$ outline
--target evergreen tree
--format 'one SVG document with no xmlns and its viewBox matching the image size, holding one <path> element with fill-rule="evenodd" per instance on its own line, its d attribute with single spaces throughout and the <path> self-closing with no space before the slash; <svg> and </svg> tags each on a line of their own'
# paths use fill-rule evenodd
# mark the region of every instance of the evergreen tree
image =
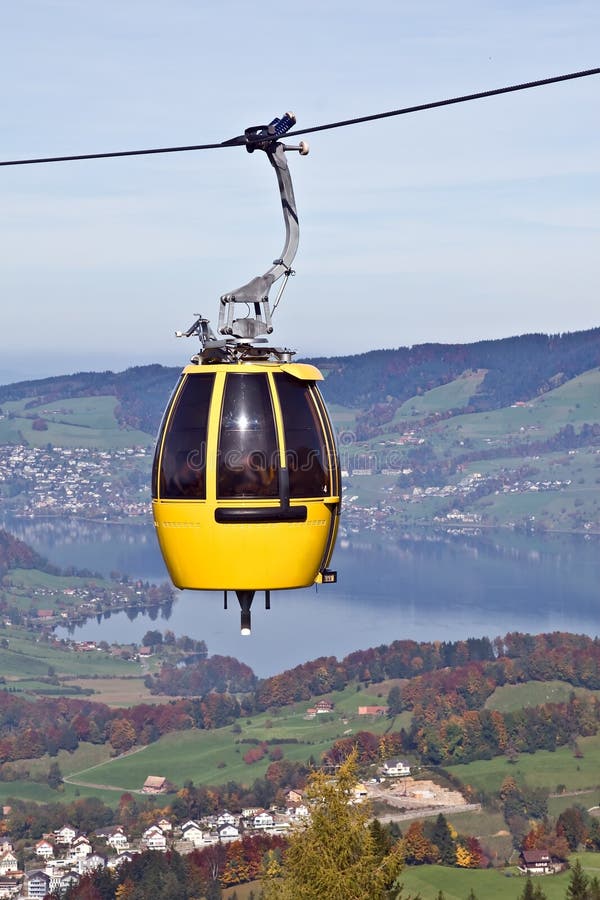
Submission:
<svg viewBox="0 0 600 900">
<path fill-rule="evenodd" d="M 589 881 L 582 868 L 579 859 L 577 859 L 571 871 L 570 879 L 566 895 L 566 900 L 589 900 L 589 896 L 588 889 Z"/>
<path fill-rule="evenodd" d="M 387 831 L 378 819 L 374 819 L 369 826 L 373 842 L 374 851 L 377 859 L 380 863 L 390 852 L 392 846 L 392 842 Z"/>
<path fill-rule="evenodd" d="M 59 766 L 57 762 L 53 761 L 50 765 L 47 777 L 47 783 L 50 788 L 57 791 L 63 782 L 62 774 Z"/>
<path fill-rule="evenodd" d="M 431 842 L 438 848 L 440 861 L 445 865 L 453 866 L 456 862 L 456 846 L 446 819 L 443 814 L 439 813 L 430 836 Z"/>
<path fill-rule="evenodd" d="M 518 900 L 546 900 L 546 896 L 539 884 L 534 885 L 532 879 L 528 877 L 523 891 L 519 896 Z"/>
<path fill-rule="evenodd" d="M 355 750 L 341 765 L 334 779 L 317 770 L 311 777 L 305 793 L 311 810 L 310 819 L 303 828 L 295 830 L 290 837 L 282 878 L 264 882 L 265 900 L 375 900 L 384 900 L 391 885 L 402 866 L 398 845 L 382 861 L 378 860 L 371 831 L 367 826 L 370 816 L 369 804 L 351 802 L 357 779 L 356 768 L 357 754 Z"/>
<path fill-rule="evenodd" d="M 600 882 L 597 876 L 594 876 L 591 880 L 589 886 L 589 900 L 600 900 Z"/>
</svg>

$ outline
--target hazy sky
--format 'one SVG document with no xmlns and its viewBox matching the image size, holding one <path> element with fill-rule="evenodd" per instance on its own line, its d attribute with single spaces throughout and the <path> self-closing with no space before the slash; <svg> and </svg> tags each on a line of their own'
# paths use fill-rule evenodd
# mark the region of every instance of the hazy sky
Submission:
<svg viewBox="0 0 600 900">
<path fill-rule="evenodd" d="M 310 156 L 289 155 L 302 228 L 296 270 L 276 315 L 274 339 L 305 355 L 349 353 L 426 342 L 463 342 L 535 331 L 563 332 L 600 325 L 597 299 L 600 270 L 600 76 L 312 136 Z M 183 0 L 23 0 L 4 4 L 0 34 L 1 159 L 220 141 L 292 109 L 302 127 L 600 66 L 600 4 L 595 0 L 418 0 L 317 0 L 290 3 Z M 0 289 L 1 293 L 0 382 L 85 369 L 121 368 L 145 362 L 184 363 L 197 345 L 172 337 L 201 311 L 216 323 L 219 296 L 265 270 L 282 249 L 283 230 L 275 177 L 264 155 L 240 149 L 0 169 Z"/>
</svg>

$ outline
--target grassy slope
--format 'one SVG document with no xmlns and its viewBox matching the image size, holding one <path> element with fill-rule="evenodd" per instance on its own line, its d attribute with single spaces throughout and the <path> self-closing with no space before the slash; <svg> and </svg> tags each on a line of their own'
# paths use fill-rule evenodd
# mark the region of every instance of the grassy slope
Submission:
<svg viewBox="0 0 600 900">
<path fill-rule="evenodd" d="M 0 443 L 19 441 L 19 434 L 32 446 L 43 447 L 50 443 L 58 447 L 73 448 L 121 449 L 135 445 L 150 446 L 153 441 L 153 436 L 138 430 L 121 427 L 113 415 L 118 401 L 114 396 L 94 396 L 81 398 L 71 398 L 27 408 L 28 399 L 3 402 L 2 407 L 5 414 L 11 414 L 15 417 L 0 419 Z M 48 428 L 44 431 L 35 431 L 32 427 L 32 414 L 46 420 Z"/>
<path fill-rule="evenodd" d="M 518 900 L 525 886 L 525 879 L 518 875 L 508 876 L 502 872 L 492 870 L 480 871 L 453 869 L 440 866 L 405 867 L 400 878 L 404 889 L 403 896 L 419 896 L 420 900 L 436 900 L 441 890 L 446 900 L 465 900 L 471 889 L 479 900 Z M 533 883 L 540 884 L 548 900 L 564 900 L 569 880 L 569 872 L 554 876 L 546 876 Z M 584 869 L 590 877 L 600 874 L 600 853 L 581 853 L 571 856 L 572 864 L 578 857 Z M 257 897 L 260 891 L 260 882 L 256 882 L 246 885 L 239 885 L 223 892 L 223 900 L 231 900 L 235 892 L 240 900 L 247 900 L 252 890 Z"/>
<path fill-rule="evenodd" d="M 498 687 L 485 703 L 485 707 L 503 712 L 510 712 L 527 707 L 541 705 L 548 702 L 553 703 L 558 703 L 567 701 L 572 693 L 582 696 L 592 696 L 600 694 L 600 692 L 590 691 L 584 688 L 578 688 L 562 681 L 555 681 L 540 682 L 534 681 L 516 685 L 505 685 Z"/>
<path fill-rule="evenodd" d="M 410 419 L 414 417 L 422 418 L 436 412 L 444 412 L 455 409 L 460 409 L 466 406 L 481 384 L 486 374 L 484 370 L 474 372 L 466 372 L 453 381 L 428 391 L 407 401 L 399 407 L 392 421 L 393 425 L 403 421 L 410 427 Z"/>
<path fill-rule="evenodd" d="M 196 784 L 219 784 L 231 780 L 250 784 L 258 777 L 262 777 L 270 764 L 269 756 L 251 765 L 244 763 L 242 757 L 252 745 L 239 742 L 245 739 L 275 742 L 286 739 L 296 739 L 298 743 L 280 745 L 285 757 L 292 760 L 305 761 L 312 755 L 318 760 L 337 738 L 341 738 L 348 729 L 353 733 L 364 730 L 382 733 L 389 729 L 398 730 L 409 725 L 410 718 L 406 713 L 391 722 L 387 718 L 367 719 L 357 716 L 358 706 L 376 703 L 379 698 L 364 691 L 357 692 L 354 685 L 343 691 L 327 695 L 335 702 L 336 716 L 318 716 L 310 721 L 304 718 L 306 708 L 311 705 L 310 701 L 280 710 L 278 715 L 266 713 L 238 721 L 242 729 L 241 734 L 234 734 L 230 726 L 209 731 L 193 730 L 167 735 L 136 754 L 109 762 L 90 773 L 81 776 L 84 781 L 114 785 L 125 790 L 134 790 L 140 787 L 148 774 L 161 774 L 179 786 L 189 778 Z"/>
<path fill-rule="evenodd" d="M 95 651 L 87 653 L 79 653 L 56 648 L 43 641 L 38 642 L 19 629 L 11 628 L 4 631 L 9 640 L 9 648 L 0 648 L 0 672 L 7 677 L 28 678 L 47 675 L 50 665 L 59 676 L 64 674 L 89 678 L 97 675 L 112 676 L 140 675 L 140 663 L 121 660 L 101 651 Z"/>
<path fill-rule="evenodd" d="M 464 765 L 448 766 L 449 771 L 463 782 L 479 790 L 498 791 L 504 778 L 510 776 L 533 787 L 541 787 L 553 793 L 561 783 L 570 791 L 600 788 L 600 735 L 578 738 L 578 744 L 583 754 L 583 758 L 575 759 L 571 750 L 565 746 L 554 751 L 539 751 L 534 754 L 521 754 L 516 763 L 511 763 L 504 757 L 497 757 L 491 760 L 480 760 Z"/>
<path fill-rule="evenodd" d="M 419 892 L 422 900 L 436 900 L 439 891 L 443 890 L 446 900 L 464 900 L 471 889 L 480 900 L 517 900 L 524 888 L 525 880 L 522 876 L 507 877 L 505 873 L 491 870 L 479 871 L 452 869 L 439 866 L 407 867 L 402 874 L 402 882 L 406 893 L 413 895 Z M 544 892 L 549 900 L 564 900 L 570 875 L 566 872 L 555 876 L 548 876 L 541 878 L 540 883 Z M 577 855 L 586 871 L 591 875 L 600 874 L 600 854 L 583 853 Z M 575 855 L 570 859 L 574 863 Z"/>
</svg>

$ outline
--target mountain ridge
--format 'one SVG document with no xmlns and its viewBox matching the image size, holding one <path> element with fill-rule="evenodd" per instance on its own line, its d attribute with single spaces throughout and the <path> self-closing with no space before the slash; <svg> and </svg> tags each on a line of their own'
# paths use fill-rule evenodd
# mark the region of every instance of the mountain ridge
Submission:
<svg viewBox="0 0 600 900">
<path fill-rule="evenodd" d="M 536 333 L 464 344 L 427 343 L 393 349 L 377 349 L 349 356 L 315 357 L 304 360 L 322 368 L 324 375 L 323 392 L 327 401 L 356 409 L 386 407 L 381 413 L 389 418 L 405 401 L 455 380 L 466 372 L 480 370 L 485 372 L 483 380 L 463 408 L 462 412 L 480 412 L 502 408 L 516 402 L 529 400 L 584 372 L 600 366 L 600 327 L 584 331 L 550 334 Z M 33 396 L 30 406 L 68 398 L 112 393 L 119 400 L 114 414 L 120 423 L 152 434 L 156 433 L 165 405 L 180 372 L 180 367 L 167 367 L 154 363 L 146 366 L 135 366 L 120 372 L 81 372 L 42 379 L 22 381 L 0 387 L 0 404 Z"/>
</svg>

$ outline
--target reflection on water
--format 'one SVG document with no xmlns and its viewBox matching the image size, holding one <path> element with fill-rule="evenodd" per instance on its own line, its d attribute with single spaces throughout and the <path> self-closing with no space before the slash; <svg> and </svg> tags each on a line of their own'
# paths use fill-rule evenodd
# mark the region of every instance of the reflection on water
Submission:
<svg viewBox="0 0 600 900">
<path fill-rule="evenodd" d="M 342 656 L 354 650 L 405 638 L 420 640 L 452 640 L 485 635 L 493 637 L 513 630 L 535 632 L 559 630 L 599 635 L 597 606 L 600 565 L 597 541 L 570 536 L 538 538 L 517 535 L 449 536 L 425 532 L 418 536 L 385 537 L 355 535 L 338 543 L 332 564 L 339 572 L 339 584 L 296 591 L 272 592 L 271 611 L 265 611 L 258 593 L 253 605 L 253 635 L 242 638 L 239 633 L 239 610 L 235 597 L 230 597 L 229 610 L 223 610 L 220 593 L 183 591 L 171 607 L 143 612 L 130 611 L 92 619 L 73 632 L 78 638 L 139 643 L 150 626 L 206 640 L 210 654 L 233 655 L 250 665 L 259 676 L 270 675 L 320 655 Z M 56 564 L 92 569 L 107 574 L 114 570 L 157 582 L 167 577 L 151 526 L 126 526 L 53 519 L 49 520 L 11 520 L 6 527 Z"/>
</svg>

